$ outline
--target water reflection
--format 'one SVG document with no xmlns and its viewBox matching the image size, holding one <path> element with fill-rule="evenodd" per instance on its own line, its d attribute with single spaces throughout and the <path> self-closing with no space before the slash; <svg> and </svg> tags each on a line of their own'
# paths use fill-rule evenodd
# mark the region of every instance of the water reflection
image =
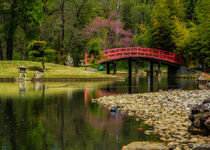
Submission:
<svg viewBox="0 0 210 150">
<path fill-rule="evenodd" d="M 26 85 L 26 81 L 21 81 L 17 82 L 19 83 L 19 88 L 20 96 L 24 96 L 25 95 Z"/>
<path fill-rule="evenodd" d="M 152 128 L 140 122 L 136 122 L 134 118 L 128 118 L 119 114 L 112 114 L 104 108 L 92 102 L 92 99 L 101 96 L 113 94 L 113 91 L 118 89 L 117 87 L 117 83 L 109 83 L 105 82 L 99 83 L 54 83 L 27 82 L 23 83 L 13 83 L 0 83 L 0 116 L 1 120 L 0 125 L 0 148 L 5 150 L 16 149 L 25 149 L 36 150 L 41 149 L 45 150 L 52 149 L 59 149 L 64 150 L 73 149 L 77 150 L 78 149 L 84 150 L 89 149 L 107 150 L 108 149 L 121 149 L 121 146 L 127 144 L 132 141 L 139 140 L 159 141 L 158 135 L 145 135 L 143 131 L 139 132 L 137 128 L 142 126 L 145 130 Z M 24 86 L 24 95 L 18 96 L 23 88 Z M 110 90 L 104 90 L 109 85 Z M 113 89 L 112 85 L 115 86 Z"/>
<path fill-rule="evenodd" d="M 148 71 L 147 75 L 135 75 L 135 77 L 131 79 L 127 78 L 126 77 L 125 82 L 116 81 L 118 82 L 116 82 L 114 87 L 112 86 L 111 88 L 118 88 L 117 90 L 114 90 L 118 93 L 131 93 L 150 92 L 155 92 L 161 90 L 177 89 L 190 90 L 198 89 L 198 84 L 196 80 L 187 78 L 168 78 L 166 75 L 162 74 L 157 75 L 157 73 L 152 79 L 152 77 Z M 122 87 L 128 87 L 128 89 L 127 91 Z M 109 90 L 113 90 L 111 89 L 109 87 Z"/>
<path fill-rule="evenodd" d="M 94 149 L 98 150 L 117 149 L 121 149 L 121 146 L 129 143 L 133 141 L 159 141 L 158 135 L 145 135 L 144 131 L 152 128 L 142 122 L 144 121 L 136 122 L 135 117 L 128 117 L 118 114 L 113 114 L 101 106 L 92 102 L 92 99 L 103 96 L 121 93 L 127 93 L 130 91 L 131 93 L 146 92 L 150 90 L 148 84 L 149 78 L 146 76 L 138 76 L 136 79 L 132 79 L 129 86 L 129 80 L 125 78 L 125 81 L 88 83 L 58 83 L 27 82 L 15 83 L 0 83 L 0 149 L 9 150 L 29 150 L 49 150 L 67 150 L 71 149 L 78 150 L 90 150 Z M 180 79 L 167 80 L 167 77 L 162 76 L 160 79 L 154 78 L 153 91 L 158 91 L 159 89 L 166 90 L 170 88 L 197 89 L 196 83 L 192 80 L 178 80 Z M 140 126 L 144 130 L 137 130 Z"/>
</svg>

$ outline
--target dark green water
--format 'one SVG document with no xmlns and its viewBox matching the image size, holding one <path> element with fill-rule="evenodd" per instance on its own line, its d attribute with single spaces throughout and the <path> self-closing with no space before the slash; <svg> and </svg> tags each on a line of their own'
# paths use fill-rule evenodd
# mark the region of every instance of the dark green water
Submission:
<svg viewBox="0 0 210 150">
<path fill-rule="evenodd" d="M 132 93 L 141 92 L 145 92 L 150 90 L 147 83 L 148 77 L 139 77 L 138 83 L 134 79 L 129 89 L 128 84 L 128 80 L 113 82 L 102 82 L 90 83 L 86 82 L 80 83 L 68 83 L 64 82 L 46 83 L 35 83 L 29 82 L 17 83 L 0 83 L 0 149 L 3 150 L 120 150 L 122 146 L 134 141 L 159 141 L 159 135 L 145 135 L 144 131 L 153 128 L 143 124 L 143 121 L 136 122 L 135 117 L 128 117 L 117 114 L 112 114 L 107 110 L 98 104 L 92 103 L 92 99 L 102 96 L 118 93 L 127 93 L 128 91 L 132 91 Z M 192 89 L 197 89 L 197 85 L 195 81 L 191 80 L 183 80 L 173 79 L 168 81 L 165 77 L 160 79 L 158 85 L 156 78 L 154 81 L 154 92 L 160 89 L 165 90 L 173 88 Z M 143 128 L 143 130 L 137 130 L 137 128 Z"/>
</svg>

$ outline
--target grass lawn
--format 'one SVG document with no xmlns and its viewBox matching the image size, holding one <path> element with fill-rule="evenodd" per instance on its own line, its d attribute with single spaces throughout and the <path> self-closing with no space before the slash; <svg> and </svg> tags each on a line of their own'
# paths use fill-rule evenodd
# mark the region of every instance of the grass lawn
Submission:
<svg viewBox="0 0 210 150">
<path fill-rule="evenodd" d="M 44 78 L 101 78 L 114 77 L 114 76 L 103 74 L 105 73 L 97 72 L 91 72 L 85 71 L 85 67 L 69 67 L 67 66 L 50 63 L 45 63 L 46 69 L 47 70 L 46 73 L 41 72 L 44 74 Z M 42 71 L 42 66 L 41 62 L 25 61 L 0 61 L 0 78 L 14 78 L 19 76 L 19 71 L 18 67 L 23 66 L 24 66 L 28 67 L 27 72 L 27 78 L 32 78 L 34 74 L 35 71 Z"/>
</svg>

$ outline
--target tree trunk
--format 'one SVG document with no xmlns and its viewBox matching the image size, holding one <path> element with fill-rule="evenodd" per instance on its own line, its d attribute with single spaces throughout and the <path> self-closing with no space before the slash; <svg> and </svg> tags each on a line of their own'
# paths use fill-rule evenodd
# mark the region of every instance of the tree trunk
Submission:
<svg viewBox="0 0 210 150">
<path fill-rule="evenodd" d="M 46 72 L 45 64 L 43 60 L 42 63 L 43 71 Z"/>
<path fill-rule="evenodd" d="M 7 58 L 8 60 L 12 60 L 13 52 L 13 38 L 16 28 L 17 23 L 16 18 L 16 14 L 15 10 L 17 6 L 17 0 L 14 0 L 11 6 L 10 18 L 8 27 L 8 31 L 6 40 L 7 46 Z"/>
<path fill-rule="evenodd" d="M 1 41 L 0 39 L 0 60 L 3 60 L 3 51 Z"/>
<path fill-rule="evenodd" d="M 64 42 L 65 32 L 64 34 L 65 30 L 65 20 L 64 11 L 65 5 L 65 1 L 64 0 L 62 1 L 61 10 L 61 14 L 62 24 L 61 28 L 62 26 L 62 33 L 61 38 L 63 48 L 64 46 Z"/>
</svg>

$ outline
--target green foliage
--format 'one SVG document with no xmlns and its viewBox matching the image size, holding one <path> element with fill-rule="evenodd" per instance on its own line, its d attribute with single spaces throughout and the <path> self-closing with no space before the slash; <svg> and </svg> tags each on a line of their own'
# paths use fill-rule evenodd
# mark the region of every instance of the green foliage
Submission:
<svg viewBox="0 0 210 150">
<path fill-rule="evenodd" d="M 131 31 L 135 34 L 132 42 L 127 37 L 127 42 L 132 43 L 133 46 L 151 47 L 183 54 L 184 64 L 192 68 L 197 68 L 199 64 L 209 68 L 210 56 L 210 30 L 210 4 L 209 0 L 119 0 L 81 0 L 61 1 L 53 0 L 49 1 L 45 0 L 37 0 L 33 1 L 29 0 L 1 0 L 0 5 L 0 29 L 1 53 L 9 59 L 23 59 L 27 58 L 27 54 L 26 50 L 29 43 L 34 40 L 46 41 L 48 43 L 34 50 L 34 49 L 29 52 L 30 59 L 36 60 L 51 61 L 62 64 L 66 61 L 66 57 L 70 54 L 74 61 L 74 65 L 78 67 L 80 60 L 84 59 L 84 52 L 87 47 L 87 43 L 91 44 L 91 40 L 100 38 L 101 46 L 105 49 L 112 47 L 123 47 L 126 42 L 120 38 L 126 39 L 124 34 L 118 35 L 123 31 Z M 87 31 L 91 32 L 91 38 L 83 34 L 85 26 L 91 27 Z M 114 32 L 117 25 L 122 27 Z M 99 57 L 98 52 L 93 50 L 97 55 L 94 57 Z M 105 26 L 102 24 L 106 24 L 105 28 L 99 28 Z M 98 22 L 93 22 L 98 18 Z M 112 29 L 107 27 L 112 25 Z M 91 45 L 97 49 L 97 46 Z M 97 63 L 96 58 L 93 60 Z M 62 33 L 65 33 L 64 38 Z"/>
<path fill-rule="evenodd" d="M 21 60 L 22 58 L 20 53 L 16 52 L 14 52 L 13 55 L 13 60 Z"/>
<path fill-rule="evenodd" d="M 183 50 L 184 57 L 186 60 L 186 64 L 191 68 L 198 68 L 199 64 L 202 64 L 204 68 L 205 67 L 210 67 L 210 35 L 209 31 L 210 27 L 210 3 L 206 1 L 202 0 L 199 0 L 195 12 L 196 12 L 197 24 L 193 23 L 191 23 L 191 25 L 189 29 L 189 33 L 186 39 L 183 44 Z"/>
<path fill-rule="evenodd" d="M 123 1 L 121 13 L 122 17 L 122 21 L 126 23 L 125 24 L 124 28 L 127 29 L 132 29 L 133 31 L 134 27 L 134 20 L 132 16 L 132 10 L 133 6 L 131 2 L 129 1 Z"/>
<path fill-rule="evenodd" d="M 67 60 L 67 54 L 65 52 L 64 48 L 61 49 L 57 51 L 55 60 L 57 64 L 64 64 Z"/>
<path fill-rule="evenodd" d="M 174 51 L 172 50 L 176 49 L 176 44 L 174 41 L 173 37 L 177 29 L 176 28 L 175 22 L 179 21 L 181 22 L 184 16 L 184 11 L 181 4 L 179 0 L 173 0 L 175 1 L 167 0 L 161 0 L 157 2 L 153 11 L 152 24 L 152 39 L 153 47 L 169 51 Z"/>
<path fill-rule="evenodd" d="M 186 19 L 191 20 L 189 21 L 195 20 L 196 16 L 195 11 L 195 9 L 197 5 L 197 0 L 183 0 L 182 2 L 184 7 L 185 13 L 185 15 Z"/>
<path fill-rule="evenodd" d="M 100 39 L 94 39 L 96 40 L 91 40 L 88 44 L 88 54 L 93 55 L 94 55 L 95 58 L 100 58 L 101 54 L 101 50 L 102 50 L 100 43 Z"/>
<path fill-rule="evenodd" d="M 142 32 L 138 34 L 133 38 L 133 45 L 138 46 L 146 47 L 150 47 L 152 46 L 151 43 L 152 39 L 151 32 L 150 28 L 145 26 L 142 24 L 141 24 L 138 26 L 140 31 Z"/>
<path fill-rule="evenodd" d="M 102 58 L 103 56 L 102 51 L 101 53 L 102 48 L 100 43 L 101 43 L 100 39 L 94 39 L 96 40 L 91 40 L 88 44 L 88 54 L 93 56 L 93 60 L 91 62 L 91 67 L 97 68 L 99 67 L 98 60 Z"/>
<path fill-rule="evenodd" d="M 54 61 L 55 54 L 55 50 L 47 48 L 46 46 L 46 42 L 44 41 L 32 41 L 28 46 L 27 48 L 29 57 L 32 60 L 41 61 L 45 61 L 49 62 L 50 61 Z"/>
</svg>

